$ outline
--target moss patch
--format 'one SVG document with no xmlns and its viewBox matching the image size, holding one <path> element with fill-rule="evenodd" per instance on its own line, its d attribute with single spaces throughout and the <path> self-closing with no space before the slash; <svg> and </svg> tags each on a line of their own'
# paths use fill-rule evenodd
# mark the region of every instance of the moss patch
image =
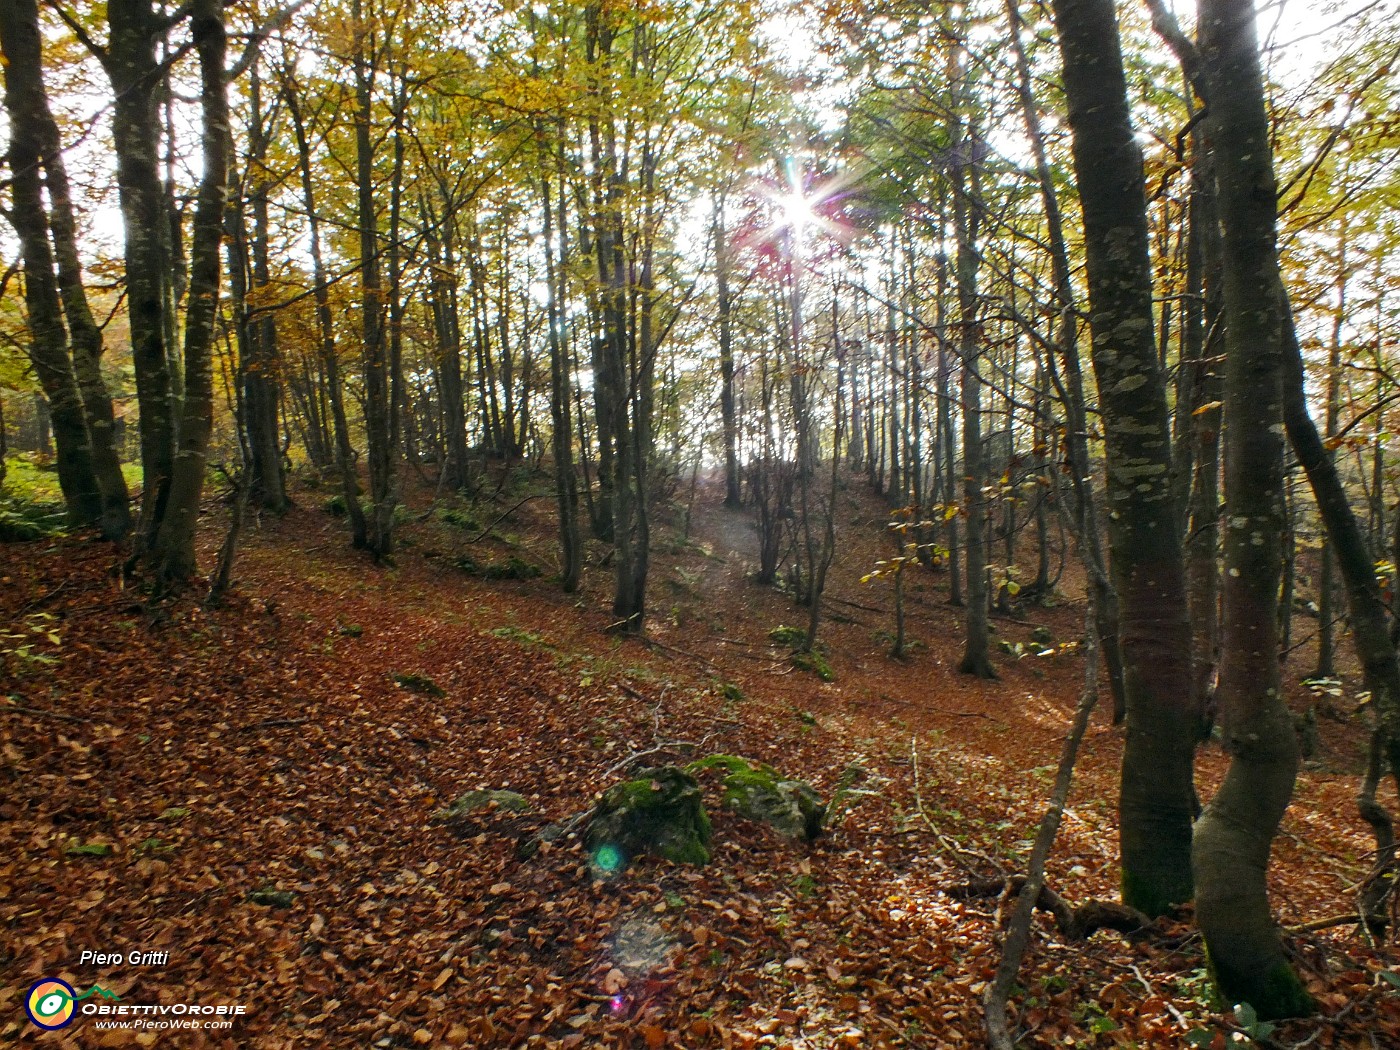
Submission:
<svg viewBox="0 0 1400 1050">
<path fill-rule="evenodd" d="M 770 765 L 720 753 L 692 763 L 689 769 L 696 771 L 724 770 L 722 803 L 745 818 L 770 825 L 784 835 L 811 841 L 822 833 L 827 808 L 815 790 L 805 781 L 787 779 Z"/>
<path fill-rule="evenodd" d="M 673 765 L 639 770 L 637 778 L 614 785 L 603 794 L 589 816 L 584 839 L 597 867 L 606 872 L 619 870 L 638 854 L 649 853 L 674 862 L 701 865 L 708 862 L 711 825 L 703 805 L 698 782 L 690 773 Z"/>
</svg>

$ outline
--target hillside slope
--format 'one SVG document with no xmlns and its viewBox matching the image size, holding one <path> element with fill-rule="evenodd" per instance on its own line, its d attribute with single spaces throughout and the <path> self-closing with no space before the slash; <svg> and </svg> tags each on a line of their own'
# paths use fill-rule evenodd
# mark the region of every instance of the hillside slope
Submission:
<svg viewBox="0 0 1400 1050">
<path fill-rule="evenodd" d="M 248 528 L 231 599 L 210 611 L 191 598 L 153 606 L 110 574 L 120 553 L 88 539 L 0 546 L 0 621 L 9 626 L 1 713 L 0 1040 L 131 1046 L 133 1032 L 100 1031 L 91 1017 L 44 1036 L 23 1017 L 25 991 L 43 976 L 107 988 L 128 1003 L 241 1003 L 248 1008 L 229 1031 L 140 1031 L 138 1045 L 249 1047 L 392 1046 L 980 1046 L 980 991 L 995 965 L 998 903 L 947 892 L 1023 862 L 1083 670 L 1073 646 L 1042 658 L 997 652 L 998 681 L 973 681 L 952 672 L 962 642 L 941 574 L 924 571 L 909 584 L 910 635 L 923 644 L 904 662 L 889 659 L 889 584 L 859 580 L 889 549 L 881 503 L 853 478 L 841 494 L 838 549 L 822 632 L 835 680 L 797 669 L 769 631 L 806 620 L 785 594 L 750 583 L 755 541 L 748 514 L 723 509 L 713 486 L 699 487 L 688 537 L 672 522 L 656 529 L 648 642 L 607 636 L 610 581 L 597 547 L 580 596 L 553 588 L 549 500 L 505 493 L 443 517 L 417 492 L 398 567 L 376 567 L 348 548 L 340 522 L 303 492 L 299 509 Z M 640 858 L 625 873 L 607 873 L 570 837 L 519 860 L 516 846 L 546 824 L 576 815 L 635 763 L 685 762 L 715 752 L 762 760 L 830 795 L 844 771 L 859 765 L 866 792 L 838 827 L 808 846 L 711 805 L 714 857 L 703 869 Z M 1208 1004 L 1199 941 L 1181 924 L 1129 941 L 1109 933 L 1068 945 L 1043 918 L 1016 997 L 1030 1045 L 1180 1046 L 1188 1030 L 1225 1031 Z M 1324 760 L 1305 771 L 1276 850 L 1274 902 L 1288 927 L 1348 911 L 1369 842 L 1352 809 L 1360 725 L 1326 724 Z M 1327 1046 L 1378 1046 L 1400 1031 L 1400 999 L 1378 972 L 1397 963 L 1394 950 L 1369 950 L 1344 928 L 1297 937 L 1299 960 L 1333 1019 L 1295 1024 L 1275 1036 Z M 1098 713 L 1050 872 L 1054 886 L 1073 900 L 1114 894 L 1115 774 L 1122 739 Z M 1068 571 L 1061 604 L 997 622 L 998 638 L 1022 644 L 1041 626 L 1059 643 L 1079 638 L 1083 609 Z M 444 824 L 436 813 L 470 788 L 512 789 L 532 803 L 526 815 L 494 810 Z M 169 952 L 164 965 L 80 966 L 83 952 Z M 485 579 L 513 559 L 545 570 L 536 580 Z M 1203 795 L 1225 768 L 1218 750 L 1200 758 Z M 210 510 L 206 540 L 211 561 L 223 511 Z"/>
</svg>

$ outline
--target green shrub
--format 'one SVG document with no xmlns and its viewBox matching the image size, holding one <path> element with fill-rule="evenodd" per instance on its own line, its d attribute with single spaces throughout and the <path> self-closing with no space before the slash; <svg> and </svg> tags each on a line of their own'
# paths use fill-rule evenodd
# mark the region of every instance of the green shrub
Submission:
<svg viewBox="0 0 1400 1050">
<path fill-rule="evenodd" d="M 66 519 L 64 513 L 47 505 L 7 501 L 0 502 L 0 542 L 22 542 L 49 539 L 64 533 Z"/>
<path fill-rule="evenodd" d="M 523 580 L 536 578 L 542 574 L 540 568 L 512 554 L 505 562 L 495 562 L 487 565 L 479 571 L 483 578 L 489 580 Z"/>
<path fill-rule="evenodd" d="M 483 527 L 475 517 L 468 513 L 457 509 L 447 508 L 438 511 L 437 516 L 442 522 L 454 528 L 467 532 L 481 532 Z"/>
</svg>

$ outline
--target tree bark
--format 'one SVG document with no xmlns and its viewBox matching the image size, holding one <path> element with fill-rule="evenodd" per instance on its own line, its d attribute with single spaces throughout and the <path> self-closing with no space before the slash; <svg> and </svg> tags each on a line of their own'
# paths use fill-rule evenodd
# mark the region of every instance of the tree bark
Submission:
<svg viewBox="0 0 1400 1050">
<path fill-rule="evenodd" d="M 958 324 L 961 371 L 963 471 L 963 510 L 965 518 L 966 586 L 965 645 L 958 671 L 984 678 L 996 678 L 989 651 L 989 607 L 986 544 L 986 507 L 983 489 L 986 482 L 985 448 L 981 432 L 981 326 L 979 318 L 977 275 L 979 258 L 976 243 L 979 221 L 975 181 L 962 162 L 955 162 L 953 169 L 955 233 L 957 241 L 955 271 L 959 311 Z M 976 138 L 958 133 L 956 150 Z"/>
<path fill-rule="evenodd" d="M 266 115 L 263 110 L 261 80 L 256 60 L 249 73 L 249 156 L 245 171 L 252 222 L 250 244 L 251 288 L 257 314 L 248 324 L 248 354 L 239 364 L 244 400 L 244 425 L 250 457 L 248 480 L 248 500 L 278 514 L 289 508 L 280 447 L 278 409 L 280 398 L 281 367 L 274 314 L 265 301 L 270 286 L 268 173 L 263 169 L 274 129 L 265 126 Z"/>
<path fill-rule="evenodd" d="M 138 554 L 149 548 L 163 519 L 172 478 L 175 449 L 176 406 L 167 343 L 167 286 L 171 278 L 168 211 L 159 164 L 161 71 L 156 59 L 156 44 L 164 32 L 149 0 L 110 0 L 107 6 L 110 35 L 103 62 L 114 93 L 112 125 L 124 230 L 127 309 L 139 407 L 143 485 Z"/>
<path fill-rule="evenodd" d="M 1055 0 L 1053 5 L 1062 55 L 1074 164 L 1084 220 L 1093 356 L 1105 429 L 1111 561 L 1118 598 L 1125 675 L 1126 735 L 1119 800 L 1123 894 L 1125 902 L 1154 917 L 1192 899 L 1190 851 L 1195 802 L 1192 775 L 1196 723 L 1191 699 L 1190 632 L 1180 534 L 1171 485 L 1171 447 L 1165 389 L 1153 335 L 1152 286 L 1141 154 L 1133 136 L 1113 0 Z"/>
<path fill-rule="evenodd" d="M 1056 354 L 1046 354 L 1046 366 L 1051 383 L 1056 387 L 1066 414 L 1065 454 L 1069 467 L 1079 541 L 1087 553 L 1086 567 L 1095 596 L 1096 626 L 1101 657 L 1109 679 L 1115 725 L 1127 717 L 1123 660 L 1119 637 L 1118 601 L 1102 546 L 1099 510 L 1090 481 L 1087 411 L 1079 349 L 1076 300 L 1059 199 L 1044 140 L 1029 67 L 1021 35 L 1021 21 L 1016 0 L 1007 0 L 1006 6 L 1017 70 L 1017 93 L 1024 123 L 1036 166 L 1037 180 L 1045 215 L 1059 321 L 1055 338 Z"/>
<path fill-rule="evenodd" d="M 1192 858 L 1197 890 L 1196 914 L 1218 988 L 1227 1002 L 1248 1002 L 1263 1019 L 1309 1014 L 1314 1003 L 1286 957 L 1268 902 L 1266 875 L 1273 839 L 1291 797 L 1298 764 L 1298 742 L 1281 692 L 1277 619 L 1284 521 L 1283 402 L 1284 319 L 1275 241 L 1276 193 L 1252 1 L 1200 0 L 1198 11 L 1223 242 L 1223 290 L 1226 317 L 1227 523 L 1225 538 L 1224 611 L 1219 695 L 1225 747 L 1232 759 L 1224 781 L 1197 824 Z"/>
<path fill-rule="evenodd" d="M 27 327 L 30 334 L 29 355 L 49 405 L 57 456 L 57 472 L 70 526 L 82 527 L 102 520 L 104 510 L 83 403 L 70 355 L 42 190 L 43 126 L 47 109 L 39 62 L 40 45 L 37 12 L 31 0 L 21 0 L 0 10 L 0 48 L 4 52 L 5 106 L 11 124 L 8 160 L 11 171 L 12 208 L 8 216 L 21 242 Z"/>
<path fill-rule="evenodd" d="M 192 38 L 199 57 L 201 88 L 203 173 L 200 182 L 191 245 L 191 259 L 184 345 L 185 390 L 167 511 L 159 526 L 153 552 L 157 577 L 166 587 L 185 581 L 196 569 L 195 536 L 213 416 L 213 336 L 218 307 L 221 268 L 220 249 L 228 187 L 229 118 L 225 79 L 226 36 L 222 0 L 192 0 L 190 20 Z"/>
<path fill-rule="evenodd" d="M 362 0 L 355 0 L 352 10 L 355 37 L 352 61 L 355 76 L 356 222 L 358 230 L 363 342 L 363 369 L 365 389 L 365 426 L 371 506 L 368 523 L 367 547 L 377 560 L 391 560 L 394 549 L 394 514 L 397 503 L 396 446 L 393 430 L 394 410 L 391 402 L 389 350 L 385 329 L 385 296 L 382 284 L 373 168 L 372 113 L 377 41 L 375 31 L 364 15 Z"/>
<path fill-rule="evenodd" d="M 335 458 L 341 483 L 342 495 L 351 529 L 352 545 L 358 549 L 368 546 L 368 527 L 359 498 L 360 488 L 356 474 L 356 454 L 350 439 L 327 275 L 325 269 L 320 230 L 321 223 L 314 186 L 309 139 L 291 72 L 287 71 L 283 94 L 294 129 L 303 202 L 309 230 L 313 285 L 319 341 L 319 351 L 334 434 Z"/>
</svg>

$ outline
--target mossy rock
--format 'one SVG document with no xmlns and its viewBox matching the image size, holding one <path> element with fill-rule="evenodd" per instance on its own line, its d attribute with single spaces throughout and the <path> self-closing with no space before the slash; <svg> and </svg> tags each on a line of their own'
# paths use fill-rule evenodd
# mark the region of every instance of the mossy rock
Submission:
<svg viewBox="0 0 1400 1050">
<path fill-rule="evenodd" d="M 794 653 L 791 659 L 792 665 L 797 669 L 809 671 L 814 674 L 823 682 L 831 682 L 835 680 L 835 674 L 824 654 L 818 647 L 810 651 Z"/>
<path fill-rule="evenodd" d="M 598 867 L 606 871 L 618 870 L 639 853 L 649 853 L 675 862 L 701 865 L 708 862 L 711 827 L 695 776 L 675 766 L 641 769 L 635 778 L 615 785 L 604 792 L 588 818 L 584 841 Z"/>
<path fill-rule="evenodd" d="M 521 795 L 512 791 L 496 789 L 478 789 L 466 792 L 449 806 L 433 814 L 432 821 L 436 823 L 444 823 L 456 820 L 483 809 L 492 808 L 517 814 L 529 811 L 530 803 Z"/>
<path fill-rule="evenodd" d="M 742 817 L 767 824 L 786 836 L 811 841 L 822 835 L 827 808 L 815 790 L 805 781 L 787 779 L 771 766 L 730 755 L 713 755 L 690 765 L 692 770 L 723 769 L 726 774 L 722 783 L 724 804 Z"/>
<path fill-rule="evenodd" d="M 402 673 L 394 673 L 391 677 L 395 684 L 411 692 L 436 698 L 445 698 L 447 694 L 433 679 L 425 675 Z"/>
<path fill-rule="evenodd" d="M 1054 638 L 1053 634 L 1049 628 L 1045 626 L 1037 626 L 1031 633 L 1031 640 L 1043 646 L 1054 645 Z"/>
<path fill-rule="evenodd" d="M 796 649 L 806 645 L 807 637 L 807 632 L 802 628 L 786 625 L 780 625 L 768 631 L 768 637 L 775 643 L 788 646 Z"/>
</svg>

